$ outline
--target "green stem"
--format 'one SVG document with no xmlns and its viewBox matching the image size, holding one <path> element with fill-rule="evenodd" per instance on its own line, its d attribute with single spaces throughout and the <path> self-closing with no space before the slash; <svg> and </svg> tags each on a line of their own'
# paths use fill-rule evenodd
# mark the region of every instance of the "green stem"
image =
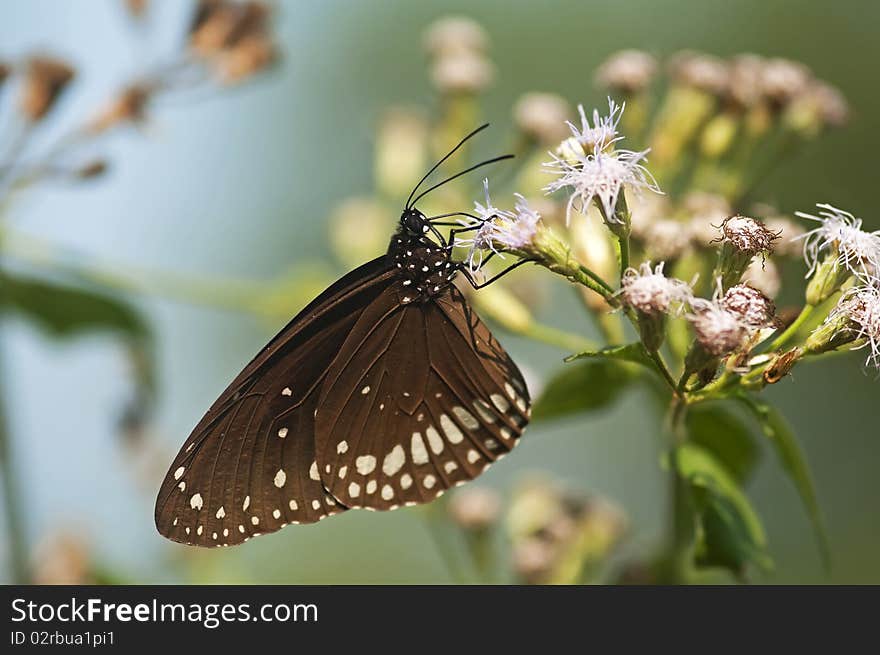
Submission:
<svg viewBox="0 0 880 655">
<path fill-rule="evenodd" d="M 567 351 L 574 352 L 580 352 L 590 350 L 594 350 L 598 347 L 594 342 L 574 334 L 549 326 L 540 323 L 532 322 L 527 329 L 521 332 L 523 336 L 555 346 Z"/>
<path fill-rule="evenodd" d="M 9 432 L 7 426 L 5 410 L 2 394 L 0 394 L 0 474 L 3 486 L 2 492 L 7 525 L 8 552 L 11 575 L 11 584 L 26 584 L 29 580 L 29 571 L 24 529 L 21 511 L 21 496 L 18 492 L 17 478 Z M 2 273 L 0 273 L 0 286 L 3 286 Z"/>
<path fill-rule="evenodd" d="M 455 584 L 466 584 L 468 580 L 466 575 L 462 569 L 459 559 L 451 548 L 446 538 L 447 534 L 441 522 L 445 515 L 446 507 L 445 503 L 435 503 L 424 508 L 423 514 L 428 532 L 437 552 L 444 564 L 450 577 Z"/>
<path fill-rule="evenodd" d="M 629 268 L 630 254 L 629 234 L 625 236 L 619 236 L 617 241 L 618 245 L 618 255 L 620 279 L 622 280 L 625 272 Z"/>
<path fill-rule="evenodd" d="M 780 350 L 789 340 L 795 336 L 804 323 L 808 320 L 815 308 L 815 306 L 807 304 L 803 308 L 797 318 L 775 340 L 770 344 L 769 349 L 770 351 Z"/>
<path fill-rule="evenodd" d="M 649 356 L 654 363 L 664 379 L 676 395 L 680 395 L 679 388 L 661 355 L 656 351 L 647 351 Z"/>
</svg>

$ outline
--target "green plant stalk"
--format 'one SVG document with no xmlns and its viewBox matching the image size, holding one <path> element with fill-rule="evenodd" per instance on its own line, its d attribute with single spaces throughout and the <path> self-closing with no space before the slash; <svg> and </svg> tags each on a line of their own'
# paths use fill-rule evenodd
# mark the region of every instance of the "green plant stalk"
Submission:
<svg viewBox="0 0 880 655">
<path fill-rule="evenodd" d="M 532 322 L 527 328 L 520 332 L 521 335 L 550 345 L 556 346 L 564 350 L 574 352 L 578 352 L 595 349 L 598 346 L 593 342 L 578 335 L 536 322 Z"/>
<path fill-rule="evenodd" d="M 768 349 L 772 351 L 779 350 L 785 345 L 795 336 L 806 321 L 808 320 L 816 307 L 807 303 L 803 308 L 798 316 L 770 345 Z"/>
<path fill-rule="evenodd" d="M 3 486 L 2 492 L 7 525 L 8 552 L 11 576 L 10 582 L 14 584 L 27 584 L 30 579 L 24 528 L 22 518 L 19 489 L 13 455 L 10 434 L 8 430 L 3 396 L 0 392 L 0 474 Z M 0 271 L 0 293 L 2 293 L 3 275 Z"/>
<path fill-rule="evenodd" d="M 424 507 L 423 516 L 427 530 L 434 546 L 448 573 L 455 584 L 466 584 L 468 580 L 467 576 L 463 570 L 459 559 L 446 538 L 447 534 L 443 522 L 447 513 L 445 502 L 436 502 Z"/>
</svg>

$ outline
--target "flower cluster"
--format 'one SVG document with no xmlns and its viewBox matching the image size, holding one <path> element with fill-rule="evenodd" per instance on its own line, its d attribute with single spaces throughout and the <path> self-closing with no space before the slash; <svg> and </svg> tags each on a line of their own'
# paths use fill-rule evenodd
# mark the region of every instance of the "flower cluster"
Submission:
<svg viewBox="0 0 880 655">
<path fill-rule="evenodd" d="M 609 113 L 601 117 L 597 109 L 593 111 L 593 121 L 591 125 L 582 105 L 578 105 L 582 124 L 580 128 L 569 122 L 573 136 L 562 143 L 555 153 L 551 153 L 551 161 L 545 164 L 545 170 L 557 177 L 544 188 L 549 193 L 564 189 L 570 190 L 565 219 L 570 220 L 573 209 L 585 214 L 595 200 L 606 223 L 619 225 L 629 221 L 628 214 L 618 212 L 618 203 L 623 197 L 624 188 L 636 192 L 646 189 L 660 194 L 659 186 L 643 163 L 649 150 L 633 151 L 614 147 L 623 137 L 618 134 L 617 128 L 623 114 L 623 108 L 609 99 Z"/>
</svg>

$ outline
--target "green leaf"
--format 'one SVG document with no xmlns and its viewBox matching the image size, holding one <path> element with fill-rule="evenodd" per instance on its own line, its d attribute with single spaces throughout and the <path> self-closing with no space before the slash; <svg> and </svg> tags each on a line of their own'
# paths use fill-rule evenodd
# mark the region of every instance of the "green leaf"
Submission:
<svg viewBox="0 0 880 655">
<path fill-rule="evenodd" d="M 617 361 L 600 359 L 588 361 L 565 367 L 548 382 L 542 394 L 532 408 L 532 420 L 556 418 L 582 412 L 598 410 L 610 406 L 637 377 L 628 365 Z"/>
<path fill-rule="evenodd" d="M 566 357 L 564 361 L 567 363 L 581 359 L 587 359 L 604 358 L 621 361 L 625 361 L 639 364 L 653 369 L 655 365 L 648 355 L 640 342 L 637 342 L 620 346 L 611 346 L 595 351 L 585 351 Z"/>
<path fill-rule="evenodd" d="M 830 545 L 808 464 L 794 433 L 784 416 L 771 406 L 747 394 L 741 394 L 736 397 L 752 412 L 759 422 L 763 433 L 771 442 L 782 465 L 797 489 L 811 522 L 825 568 L 830 570 Z"/>
<path fill-rule="evenodd" d="M 139 338 L 147 336 L 148 332 L 145 322 L 134 308 L 120 300 L 95 291 L 39 280 L 5 275 L 0 280 L 0 293 L 6 305 L 57 337 L 69 337 L 92 331 L 111 330 Z"/>
<path fill-rule="evenodd" d="M 685 443 L 677 448 L 673 455 L 677 472 L 689 485 L 699 520 L 699 526 L 695 556 L 697 564 L 703 566 L 722 566 L 740 576 L 750 562 L 767 571 L 773 565 L 766 548 L 766 538 L 760 519 L 736 480 L 722 463 L 708 450 L 695 444 Z"/>
<path fill-rule="evenodd" d="M 702 403 L 689 408 L 685 418 L 685 424 L 689 442 L 697 444 L 712 453 L 726 468 L 733 478 L 741 484 L 747 480 L 754 469 L 760 455 L 760 451 L 750 428 L 741 418 L 720 403 Z"/>
</svg>

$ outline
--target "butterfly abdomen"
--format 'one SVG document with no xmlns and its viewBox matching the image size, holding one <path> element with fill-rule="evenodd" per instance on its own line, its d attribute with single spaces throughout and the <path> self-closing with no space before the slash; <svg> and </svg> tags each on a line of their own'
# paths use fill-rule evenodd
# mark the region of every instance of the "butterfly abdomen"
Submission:
<svg viewBox="0 0 880 655">
<path fill-rule="evenodd" d="M 439 245 L 423 235 L 411 235 L 403 228 L 392 237 L 387 255 L 397 270 L 406 289 L 405 302 L 428 299 L 437 295 L 447 288 L 456 275 L 457 269 L 451 258 L 451 249 Z"/>
</svg>

